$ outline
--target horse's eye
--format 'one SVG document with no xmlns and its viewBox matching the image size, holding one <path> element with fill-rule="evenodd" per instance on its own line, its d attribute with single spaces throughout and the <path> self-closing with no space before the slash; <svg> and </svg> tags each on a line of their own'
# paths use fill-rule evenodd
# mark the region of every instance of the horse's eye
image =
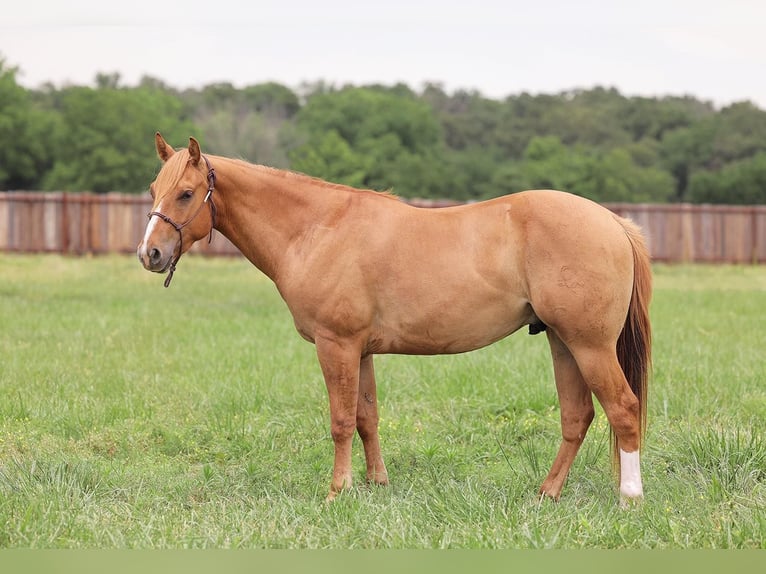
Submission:
<svg viewBox="0 0 766 574">
<path fill-rule="evenodd" d="M 179 199 L 182 200 L 187 200 L 191 199 L 193 195 L 193 191 L 191 190 L 185 190 L 180 194 Z"/>
<path fill-rule="evenodd" d="M 149 190 L 149 192 L 153 200 L 155 197 L 155 192 L 153 187 L 150 187 Z"/>
</svg>

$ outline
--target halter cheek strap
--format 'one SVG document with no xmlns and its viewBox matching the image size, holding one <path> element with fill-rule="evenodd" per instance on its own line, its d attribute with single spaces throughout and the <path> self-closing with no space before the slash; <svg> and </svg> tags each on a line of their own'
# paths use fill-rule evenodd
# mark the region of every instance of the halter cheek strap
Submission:
<svg viewBox="0 0 766 574">
<path fill-rule="evenodd" d="M 206 156 L 202 155 L 208 170 L 207 178 L 208 182 L 208 186 L 206 196 L 195 212 L 185 222 L 178 224 L 165 214 L 157 211 L 153 211 L 148 214 L 148 218 L 155 216 L 169 224 L 178 232 L 179 236 L 178 254 L 173 259 L 168 269 L 168 275 L 164 283 L 165 288 L 169 287 L 178 262 L 182 254 L 183 242 L 183 235 L 182 230 L 192 222 L 200 212 L 205 204 L 209 205 L 211 217 L 211 228 L 209 233 L 208 244 L 212 241 L 213 230 L 215 226 L 216 212 L 217 212 L 212 195 L 214 190 L 216 179 L 215 171 Z"/>
</svg>

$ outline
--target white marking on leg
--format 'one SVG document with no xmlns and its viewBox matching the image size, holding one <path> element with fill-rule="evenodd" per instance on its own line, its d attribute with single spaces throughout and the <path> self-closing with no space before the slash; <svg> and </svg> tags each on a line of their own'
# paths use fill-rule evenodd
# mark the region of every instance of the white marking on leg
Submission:
<svg viewBox="0 0 766 574">
<path fill-rule="evenodd" d="M 622 498 L 629 499 L 635 499 L 643 497 L 642 483 L 640 469 L 640 458 L 639 451 L 631 452 L 626 452 L 620 449 L 620 466 L 621 470 L 620 477 L 620 493 Z"/>
</svg>

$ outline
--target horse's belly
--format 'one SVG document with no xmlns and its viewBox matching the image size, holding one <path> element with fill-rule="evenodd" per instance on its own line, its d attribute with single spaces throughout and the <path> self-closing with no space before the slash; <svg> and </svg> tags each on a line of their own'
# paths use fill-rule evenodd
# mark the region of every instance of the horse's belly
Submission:
<svg viewBox="0 0 766 574">
<path fill-rule="evenodd" d="M 409 313 L 398 313 L 377 330 L 376 347 L 372 352 L 381 353 L 422 354 L 441 354 L 466 352 L 486 346 L 507 336 L 532 320 L 534 316 L 526 301 L 506 301 L 501 304 L 490 304 L 485 301 L 474 306 L 463 302 L 437 307 L 426 306 L 418 309 L 411 309 Z"/>
</svg>

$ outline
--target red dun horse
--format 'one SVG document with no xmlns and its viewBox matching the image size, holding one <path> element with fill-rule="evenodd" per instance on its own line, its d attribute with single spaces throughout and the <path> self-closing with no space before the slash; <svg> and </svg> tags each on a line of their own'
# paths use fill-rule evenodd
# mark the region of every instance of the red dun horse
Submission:
<svg viewBox="0 0 766 574">
<path fill-rule="evenodd" d="M 642 498 L 639 452 L 645 423 L 646 391 L 651 345 L 648 306 L 651 294 L 651 271 L 645 243 L 637 226 L 587 199 L 557 191 L 528 191 L 464 206 L 436 209 L 414 208 L 385 193 L 358 190 L 304 176 L 221 157 L 202 155 L 197 141 L 191 138 L 188 149 L 174 151 L 158 132 L 155 147 L 164 164 L 152 186 L 153 210 L 137 253 L 146 270 L 168 274 L 167 287 L 181 255 L 216 228 L 273 281 L 292 313 L 298 333 L 315 345 L 329 397 L 335 457 L 329 500 L 352 485 L 351 460 L 353 435 L 358 432 L 364 446 L 367 481 L 386 485 L 388 476 L 380 451 L 374 354 L 439 354 L 467 352 L 493 343 L 528 324 L 530 333 L 545 331 L 550 345 L 560 406 L 562 443 L 539 493 L 558 499 L 573 461 L 594 416 L 593 394 L 603 407 L 612 430 L 615 467 L 619 467 L 620 493 L 623 502 Z"/>
</svg>

